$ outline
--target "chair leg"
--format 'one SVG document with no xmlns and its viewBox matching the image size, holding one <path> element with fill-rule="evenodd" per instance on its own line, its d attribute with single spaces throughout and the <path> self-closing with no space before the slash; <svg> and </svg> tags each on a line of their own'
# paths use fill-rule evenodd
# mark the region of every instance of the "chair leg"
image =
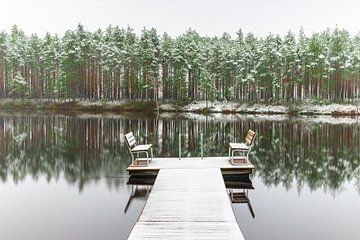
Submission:
<svg viewBox="0 0 360 240">
<path fill-rule="evenodd" d="M 151 149 L 151 160 L 149 161 L 153 160 L 153 149 L 151 147 L 150 151 Z"/>
<path fill-rule="evenodd" d="M 149 159 L 148 152 L 146 152 L 147 161 L 147 165 L 149 165 Z"/>
<path fill-rule="evenodd" d="M 134 163 L 135 159 L 134 158 L 134 154 L 131 152 L 130 151 L 132 163 Z"/>
</svg>

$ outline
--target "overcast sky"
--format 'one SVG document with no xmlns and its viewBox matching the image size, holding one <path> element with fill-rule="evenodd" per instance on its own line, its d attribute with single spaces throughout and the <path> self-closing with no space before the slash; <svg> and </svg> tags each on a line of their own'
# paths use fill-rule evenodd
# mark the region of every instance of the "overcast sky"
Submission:
<svg viewBox="0 0 360 240">
<path fill-rule="evenodd" d="M 297 33 L 302 26 L 307 34 L 329 28 L 339 27 L 347 29 L 351 34 L 357 34 L 360 30 L 360 0 L 226 0 L 105 0 L 0 0 L 0 30 L 9 31 L 12 25 L 16 24 L 28 34 L 35 33 L 42 35 L 47 32 L 62 34 L 68 29 L 74 29 L 79 22 L 85 25 L 85 28 L 92 31 L 98 28 L 104 28 L 110 24 L 122 27 L 131 26 L 137 33 L 144 27 L 157 29 L 159 33 L 166 32 L 174 36 L 183 33 L 190 28 L 197 30 L 201 34 L 210 36 L 221 35 L 224 31 L 234 35 L 240 27 L 244 32 L 252 32 L 259 36 L 264 36 L 270 32 L 283 35 L 290 29 Z"/>
</svg>

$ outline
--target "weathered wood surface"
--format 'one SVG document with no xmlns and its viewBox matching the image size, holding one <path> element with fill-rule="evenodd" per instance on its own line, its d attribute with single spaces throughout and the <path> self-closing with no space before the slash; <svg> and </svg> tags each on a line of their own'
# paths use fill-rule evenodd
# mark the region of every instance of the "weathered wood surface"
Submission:
<svg viewBox="0 0 360 240">
<path fill-rule="evenodd" d="M 227 194 L 221 172 L 219 168 L 192 169 L 185 168 L 183 169 L 171 169 L 169 168 L 160 170 L 151 193 L 140 217 L 132 230 L 128 239 L 235 239 L 239 240 L 244 239 L 236 220 Z"/>
<path fill-rule="evenodd" d="M 191 157 L 189 158 L 183 158 L 180 160 L 177 158 L 154 158 L 148 166 L 130 166 L 126 169 L 129 171 L 155 170 L 166 169 L 198 169 L 215 168 L 219 168 L 223 170 L 230 169 L 237 169 L 254 170 L 254 165 L 250 162 L 234 165 L 229 162 L 229 157 L 207 157 L 203 159 L 196 157 Z M 142 159 L 145 160 L 147 159 Z"/>
</svg>

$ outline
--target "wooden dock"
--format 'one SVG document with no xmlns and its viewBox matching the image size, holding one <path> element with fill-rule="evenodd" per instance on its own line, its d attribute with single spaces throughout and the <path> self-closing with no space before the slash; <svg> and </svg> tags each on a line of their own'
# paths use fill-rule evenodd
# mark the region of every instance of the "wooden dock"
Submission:
<svg viewBox="0 0 360 240">
<path fill-rule="evenodd" d="M 240 240 L 244 238 L 236 221 L 229 198 L 225 186 L 222 174 L 223 171 L 252 172 L 254 166 L 250 163 L 239 164 L 234 166 L 230 164 L 227 157 L 201 158 L 184 158 L 180 160 L 173 158 L 156 158 L 147 166 L 141 166 L 141 161 L 135 166 L 131 166 L 127 169 L 131 174 L 142 173 L 148 174 L 151 173 L 158 174 L 154 186 L 140 217 L 131 232 L 128 239 L 200 239 L 235 239 Z"/>
<path fill-rule="evenodd" d="M 181 158 L 181 161 L 177 158 L 154 158 L 148 166 L 144 166 L 145 159 L 138 159 L 134 165 L 130 165 L 127 169 L 130 175 L 156 175 L 160 169 L 199 169 L 216 168 L 221 169 L 223 174 L 240 174 L 242 173 L 247 174 L 252 173 L 255 168 L 251 162 L 247 162 L 241 163 L 241 159 L 239 159 L 240 164 L 232 165 L 229 161 L 229 157 L 204 157 L 203 159 L 196 157 Z"/>
<path fill-rule="evenodd" d="M 205 239 L 235 239 L 239 240 L 244 239 L 236 220 L 225 187 L 220 169 L 216 168 L 198 169 L 171 169 L 169 168 L 160 170 L 151 193 L 139 219 L 132 230 L 128 239 Z"/>
</svg>

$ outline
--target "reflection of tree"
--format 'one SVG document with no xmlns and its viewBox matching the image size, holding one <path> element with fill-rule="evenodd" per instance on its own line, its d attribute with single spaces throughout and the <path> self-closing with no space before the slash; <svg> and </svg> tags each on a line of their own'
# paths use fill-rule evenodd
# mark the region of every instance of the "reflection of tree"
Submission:
<svg viewBox="0 0 360 240">
<path fill-rule="evenodd" d="M 353 173 L 353 176 L 355 180 L 355 186 L 359 194 L 360 194 L 360 164 L 355 170 Z"/>
<path fill-rule="evenodd" d="M 116 133 L 113 128 L 103 127 L 107 120 L 103 120 L 98 118 L 88 119 L 81 119 L 73 117 L 61 116 L 38 116 L 34 117 L 20 116 L 13 116 L 9 117 L 0 117 L 0 133 L 3 133 L 0 143 L 0 177 L 4 182 L 9 176 L 16 182 L 22 181 L 26 176 L 30 176 L 36 179 L 40 176 L 45 176 L 49 181 L 64 176 L 69 183 L 77 184 L 80 191 L 88 181 L 96 181 L 101 178 L 117 176 L 120 173 L 124 172 L 127 162 L 121 159 L 127 159 L 127 155 L 123 147 L 118 144 L 120 132 Z M 109 183 L 118 185 L 121 183 L 109 178 Z"/>
<path fill-rule="evenodd" d="M 305 123 L 289 121 L 291 122 L 268 123 L 267 131 L 261 134 L 261 138 L 259 143 L 256 147 L 256 156 L 254 159 L 258 173 L 267 185 L 276 185 L 280 183 L 289 188 L 295 179 L 299 189 L 306 183 L 312 189 L 322 188 L 333 191 L 338 190 L 345 181 L 351 180 L 353 172 L 360 163 L 360 157 L 359 153 L 360 149 L 359 126 L 351 125 L 332 125 L 326 124 L 318 125 L 313 128 L 304 128 Z"/>
<path fill-rule="evenodd" d="M 276 185 L 281 184 L 288 188 L 295 183 L 300 191 L 303 185 L 307 185 L 312 189 L 321 188 L 332 191 L 340 190 L 344 182 L 353 180 L 360 190 L 360 173 L 360 125 L 342 125 L 320 124 L 310 126 L 306 123 L 298 120 L 282 121 L 275 122 L 263 120 L 215 121 L 193 121 L 177 117 L 171 118 L 160 118 L 156 124 L 156 118 L 132 115 L 126 116 L 99 117 L 95 116 L 79 117 L 49 114 L 32 116 L 24 115 L 16 115 L 0 116 L 0 180 L 5 181 L 10 177 L 16 182 L 22 181 L 25 177 L 30 176 L 36 179 L 41 176 L 45 176 L 49 181 L 63 176 L 69 183 L 77 185 L 81 191 L 87 183 L 106 177 L 109 178 L 109 187 L 116 187 L 120 184 L 121 178 L 117 182 L 112 178 L 121 175 L 129 163 L 129 155 L 121 135 L 132 130 L 138 141 L 144 143 L 156 141 L 154 145 L 155 156 L 178 156 L 178 133 L 182 134 L 182 148 L 183 156 L 200 156 L 200 133 L 204 138 L 204 156 L 219 156 L 227 154 L 229 140 L 242 141 L 248 129 L 253 129 L 259 134 L 250 160 L 255 164 L 257 173 L 263 180 L 266 185 Z"/>
</svg>

